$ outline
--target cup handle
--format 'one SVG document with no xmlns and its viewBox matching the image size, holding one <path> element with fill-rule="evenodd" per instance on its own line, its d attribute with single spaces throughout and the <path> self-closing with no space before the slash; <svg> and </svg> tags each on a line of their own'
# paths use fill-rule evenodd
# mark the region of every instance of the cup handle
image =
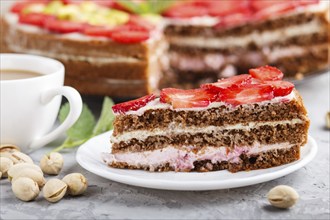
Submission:
<svg viewBox="0 0 330 220">
<path fill-rule="evenodd" d="M 59 95 L 63 95 L 68 101 L 70 105 L 70 111 L 68 115 L 62 124 L 60 125 L 54 130 L 42 137 L 32 141 L 32 142 L 29 146 L 30 149 L 36 149 L 46 145 L 58 137 L 61 133 L 65 131 L 75 123 L 79 117 L 82 111 L 82 100 L 80 94 L 74 88 L 66 86 L 62 87 L 48 90 L 41 95 L 41 102 L 42 104 L 46 104 L 50 102 L 55 96 Z"/>
</svg>

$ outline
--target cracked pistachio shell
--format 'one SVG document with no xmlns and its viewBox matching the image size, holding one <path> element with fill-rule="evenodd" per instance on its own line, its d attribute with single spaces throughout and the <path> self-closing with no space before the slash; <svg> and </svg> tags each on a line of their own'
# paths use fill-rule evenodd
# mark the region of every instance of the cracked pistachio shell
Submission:
<svg viewBox="0 0 330 220">
<path fill-rule="evenodd" d="M 8 152 L 21 151 L 19 147 L 15 145 L 11 144 L 1 144 L 0 147 L 0 152 Z"/>
<path fill-rule="evenodd" d="M 10 152 L 8 151 L 4 151 L 6 152 L 1 152 L 0 155 L 2 157 L 6 157 L 12 160 L 14 164 L 21 163 L 28 163 L 33 164 L 33 160 L 27 155 L 21 152 L 17 151 Z"/>
<path fill-rule="evenodd" d="M 24 168 L 18 172 L 13 176 L 12 177 L 12 182 L 14 183 L 18 178 L 23 177 L 27 177 L 31 179 L 37 183 L 40 188 L 45 185 L 45 179 L 42 173 L 39 172 L 34 169 L 26 168 Z"/>
<path fill-rule="evenodd" d="M 82 174 L 78 173 L 72 173 L 67 175 L 62 179 L 68 186 L 68 192 L 69 194 L 74 196 L 82 194 L 86 191 L 88 185 L 87 180 Z"/>
<path fill-rule="evenodd" d="M 267 196 L 268 199 L 271 204 L 272 205 L 279 208 L 289 208 L 293 206 L 297 201 L 299 199 L 299 195 L 298 194 L 292 187 L 284 185 L 280 185 L 275 187 L 270 190 Z"/>
<path fill-rule="evenodd" d="M 49 179 L 51 180 L 47 181 L 43 189 L 43 195 L 46 200 L 50 202 L 56 202 L 62 199 L 66 193 L 67 189 L 67 187 L 66 183 L 61 180 L 57 179 Z"/>
<path fill-rule="evenodd" d="M 63 157 L 60 153 L 54 152 L 49 155 L 44 155 L 40 162 L 40 166 L 43 172 L 50 175 L 57 175 L 61 171 L 64 162 Z"/>
<path fill-rule="evenodd" d="M 36 198 L 39 194 L 39 189 L 38 184 L 31 179 L 26 177 L 19 177 L 12 185 L 12 190 L 16 197 L 23 201 L 30 201 Z"/>
<path fill-rule="evenodd" d="M 0 180 L 2 177 L 2 172 L 0 170 Z"/>
<path fill-rule="evenodd" d="M 7 177 L 7 173 L 9 169 L 13 166 L 13 161 L 8 158 L 4 157 L 0 157 L 0 170 L 1 174 L 2 174 L 0 178 L 3 177 Z"/>
<path fill-rule="evenodd" d="M 14 177 L 15 176 L 24 169 L 32 169 L 39 172 L 43 175 L 42 171 L 40 167 L 34 164 L 24 163 L 20 163 L 13 165 L 8 171 L 8 179 L 11 181 Z"/>
</svg>

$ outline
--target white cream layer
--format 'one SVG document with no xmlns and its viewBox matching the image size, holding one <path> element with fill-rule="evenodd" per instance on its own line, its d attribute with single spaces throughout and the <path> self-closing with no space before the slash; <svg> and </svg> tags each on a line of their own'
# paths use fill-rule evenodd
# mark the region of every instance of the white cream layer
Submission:
<svg viewBox="0 0 330 220">
<path fill-rule="evenodd" d="M 176 136 L 184 134 L 188 134 L 193 135 L 198 133 L 213 134 L 220 133 L 225 130 L 232 130 L 237 129 L 246 131 L 250 131 L 251 129 L 258 128 L 262 126 L 291 125 L 303 123 L 303 120 L 299 119 L 293 119 L 291 120 L 286 120 L 278 122 L 274 121 L 275 122 L 250 122 L 245 124 L 241 123 L 236 124 L 232 125 L 220 126 L 208 126 L 204 127 L 192 126 L 182 128 L 179 124 L 174 123 L 170 124 L 167 128 L 161 129 L 158 128 L 151 131 L 145 130 L 138 130 L 126 132 L 120 135 L 116 136 L 111 136 L 111 143 L 127 142 L 133 139 L 133 138 L 137 140 L 142 141 L 146 139 L 151 136 Z"/>
<path fill-rule="evenodd" d="M 300 25 L 294 25 L 269 31 L 257 32 L 259 31 L 253 31 L 252 33 L 242 36 L 211 37 L 194 37 L 183 36 L 185 37 L 177 36 L 173 36 L 169 37 L 169 43 L 175 45 L 193 47 L 218 49 L 222 49 L 234 47 L 247 47 L 251 43 L 261 46 L 273 43 L 273 42 L 284 41 L 290 38 L 298 36 L 307 35 L 318 33 L 324 31 L 318 20 L 314 20 Z"/>
<path fill-rule="evenodd" d="M 103 153 L 103 159 L 105 163 L 109 164 L 121 162 L 126 163 L 132 166 L 141 167 L 150 167 L 150 171 L 152 171 L 159 166 L 164 165 L 167 163 L 177 171 L 181 171 L 193 169 L 195 161 L 210 160 L 214 163 L 225 161 L 232 163 L 239 163 L 240 161 L 239 155 L 244 154 L 250 155 L 277 149 L 287 149 L 293 147 L 293 145 L 288 143 L 284 143 L 269 145 L 260 145 L 259 143 L 255 143 L 253 146 L 249 147 L 246 146 L 242 147 L 235 147 L 231 152 L 227 152 L 228 147 L 205 147 L 201 150 L 196 153 L 193 152 L 191 146 L 182 147 L 179 149 L 172 146 L 169 146 L 165 148 L 151 151 L 138 152 L 132 153 L 131 152 L 125 153 L 119 153 L 115 154 Z"/>
<path fill-rule="evenodd" d="M 179 108 L 175 109 L 169 104 L 160 102 L 159 98 L 154 99 L 156 100 L 151 101 L 145 106 L 137 110 L 125 112 L 125 115 L 136 115 L 140 116 L 144 114 L 145 111 L 159 109 L 169 109 L 173 111 L 201 111 L 213 108 L 218 108 L 225 105 L 227 113 L 228 112 L 234 111 L 238 108 L 224 102 L 214 102 L 210 103 L 207 107 L 183 108 Z M 246 104 L 240 105 L 240 106 L 248 109 L 250 108 L 254 108 L 254 104 L 262 105 L 266 105 L 275 103 L 284 102 L 290 101 L 296 98 L 294 90 L 289 94 L 289 95 L 281 97 L 276 97 L 271 100 L 264 101 L 256 103 Z M 120 113 L 113 113 L 116 115 L 120 115 Z"/>
</svg>

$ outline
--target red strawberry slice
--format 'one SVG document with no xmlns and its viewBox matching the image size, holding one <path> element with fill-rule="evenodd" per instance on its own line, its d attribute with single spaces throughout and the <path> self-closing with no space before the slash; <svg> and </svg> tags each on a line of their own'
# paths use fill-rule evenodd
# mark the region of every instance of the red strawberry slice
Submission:
<svg viewBox="0 0 330 220">
<path fill-rule="evenodd" d="M 209 15 L 214 16 L 224 16 L 238 13 L 239 14 L 244 14 L 249 12 L 249 1 L 245 0 L 236 1 L 234 4 L 232 0 L 223 0 L 221 1 L 209 1 L 208 10 Z"/>
<path fill-rule="evenodd" d="M 268 8 L 278 5 L 293 5 L 296 0 L 251 0 L 250 4 L 251 4 L 252 9 L 254 9 L 255 11 L 259 11 Z"/>
<path fill-rule="evenodd" d="M 47 0 L 27 0 L 29 1 L 25 0 L 27 1 L 19 1 L 15 2 L 13 6 L 11 7 L 10 11 L 14 13 L 20 13 L 26 8 L 32 5 L 37 4 L 46 4 L 47 2 Z"/>
<path fill-rule="evenodd" d="M 84 29 L 86 25 L 83 23 L 69 21 L 53 19 L 46 19 L 44 25 L 44 27 L 50 31 L 61 33 L 67 33 L 78 32 L 82 32 Z"/>
<path fill-rule="evenodd" d="M 178 108 L 187 108 L 200 107 L 204 107 L 208 106 L 211 102 L 213 102 L 217 100 L 217 93 L 214 93 L 208 90 L 202 89 L 198 89 L 184 90 L 172 88 L 167 88 L 162 90 L 160 96 L 160 100 L 161 102 L 171 104 L 175 109 Z"/>
<path fill-rule="evenodd" d="M 208 10 L 207 8 L 202 6 L 196 5 L 194 5 L 193 1 L 192 3 L 188 2 L 190 3 L 179 3 L 171 7 L 163 13 L 164 16 L 174 18 L 188 18 L 201 16 L 205 16 L 208 14 Z"/>
<path fill-rule="evenodd" d="M 224 102 L 235 106 L 243 104 L 248 104 L 260 102 L 268 100 L 270 100 L 274 97 L 272 85 L 262 84 L 248 84 L 241 87 L 228 89 L 223 91 L 219 94 L 219 99 Z"/>
<path fill-rule="evenodd" d="M 143 28 L 135 26 L 129 25 L 124 25 L 113 29 L 113 31 L 111 35 L 112 40 L 113 40 L 120 43 L 128 43 L 126 44 L 133 43 L 139 43 L 149 39 L 150 35 L 149 31 L 148 31 Z"/>
<path fill-rule="evenodd" d="M 54 16 L 44 14 L 40 13 L 30 13 L 26 14 L 22 13 L 23 14 L 19 14 L 19 22 L 25 24 L 35 25 L 41 27 L 43 27 L 45 20 L 55 18 Z"/>
<path fill-rule="evenodd" d="M 126 112 L 131 110 L 134 111 L 139 109 L 147 105 L 147 103 L 148 103 L 156 98 L 157 97 L 153 94 L 151 94 L 137 99 L 122 103 L 114 105 L 112 108 L 113 112 L 116 113 L 120 113 L 122 114 Z"/>
<path fill-rule="evenodd" d="M 136 26 L 137 28 L 141 28 L 147 31 L 150 31 L 154 29 L 156 27 L 153 24 L 148 21 L 147 20 L 135 15 L 131 15 L 128 22 L 126 23 L 127 25 Z"/>
<path fill-rule="evenodd" d="M 240 25 L 252 20 L 253 18 L 250 12 L 244 12 L 242 13 L 237 13 L 226 16 L 221 19 L 219 23 L 214 26 L 216 28 L 224 28 L 236 26 Z"/>
<path fill-rule="evenodd" d="M 296 2 L 295 0 L 295 4 L 299 6 L 304 6 L 313 4 L 317 4 L 321 1 L 319 0 L 297 0 Z"/>
<path fill-rule="evenodd" d="M 262 19 L 272 16 L 281 14 L 291 10 L 295 8 L 295 0 L 273 0 L 261 1 L 256 0 L 252 1 L 252 8 L 254 5 L 254 7 L 257 12 L 254 16 L 257 18 Z"/>
<path fill-rule="evenodd" d="M 284 96 L 289 95 L 292 91 L 294 87 L 294 84 L 291 83 L 286 81 L 267 81 L 264 83 L 271 85 L 273 89 L 274 95 L 275 97 L 280 96 Z"/>
<path fill-rule="evenodd" d="M 110 38 L 112 34 L 113 30 L 114 29 L 106 26 L 86 26 L 83 32 L 85 32 L 83 33 L 90 36 L 101 37 L 108 37 Z"/>
<path fill-rule="evenodd" d="M 252 77 L 258 79 L 262 81 L 271 81 L 282 80 L 284 75 L 281 70 L 277 69 L 276 67 L 268 66 L 264 66 L 262 67 L 257 68 L 253 69 L 250 69 L 249 72 Z"/>
<path fill-rule="evenodd" d="M 201 88 L 208 89 L 218 92 L 220 92 L 226 89 L 233 87 L 239 87 L 246 84 L 250 84 L 252 82 L 252 78 L 250 75 L 246 74 L 240 74 L 242 75 L 235 76 L 228 78 L 220 80 L 219 81 L 215 83 L 203 84 L 202 83 Z"/>
</svg>

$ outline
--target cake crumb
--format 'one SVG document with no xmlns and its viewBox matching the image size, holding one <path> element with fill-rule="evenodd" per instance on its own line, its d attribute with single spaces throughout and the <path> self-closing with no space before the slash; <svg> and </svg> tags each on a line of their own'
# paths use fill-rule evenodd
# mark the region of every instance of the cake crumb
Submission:
<svg viewBox="0 0 330 220">
<path fill-rule="evenodd" d="M 329 129 L 330 129 L 330 111 L 326 113 L 326 128 Z"/>
<path fill-rule="evenodd" d="M 297 80 L 301 80 L 305 77 L 304 76 L 302 73 L 298 73 L 295 75 L 295 79 Z"/>
</svg>

